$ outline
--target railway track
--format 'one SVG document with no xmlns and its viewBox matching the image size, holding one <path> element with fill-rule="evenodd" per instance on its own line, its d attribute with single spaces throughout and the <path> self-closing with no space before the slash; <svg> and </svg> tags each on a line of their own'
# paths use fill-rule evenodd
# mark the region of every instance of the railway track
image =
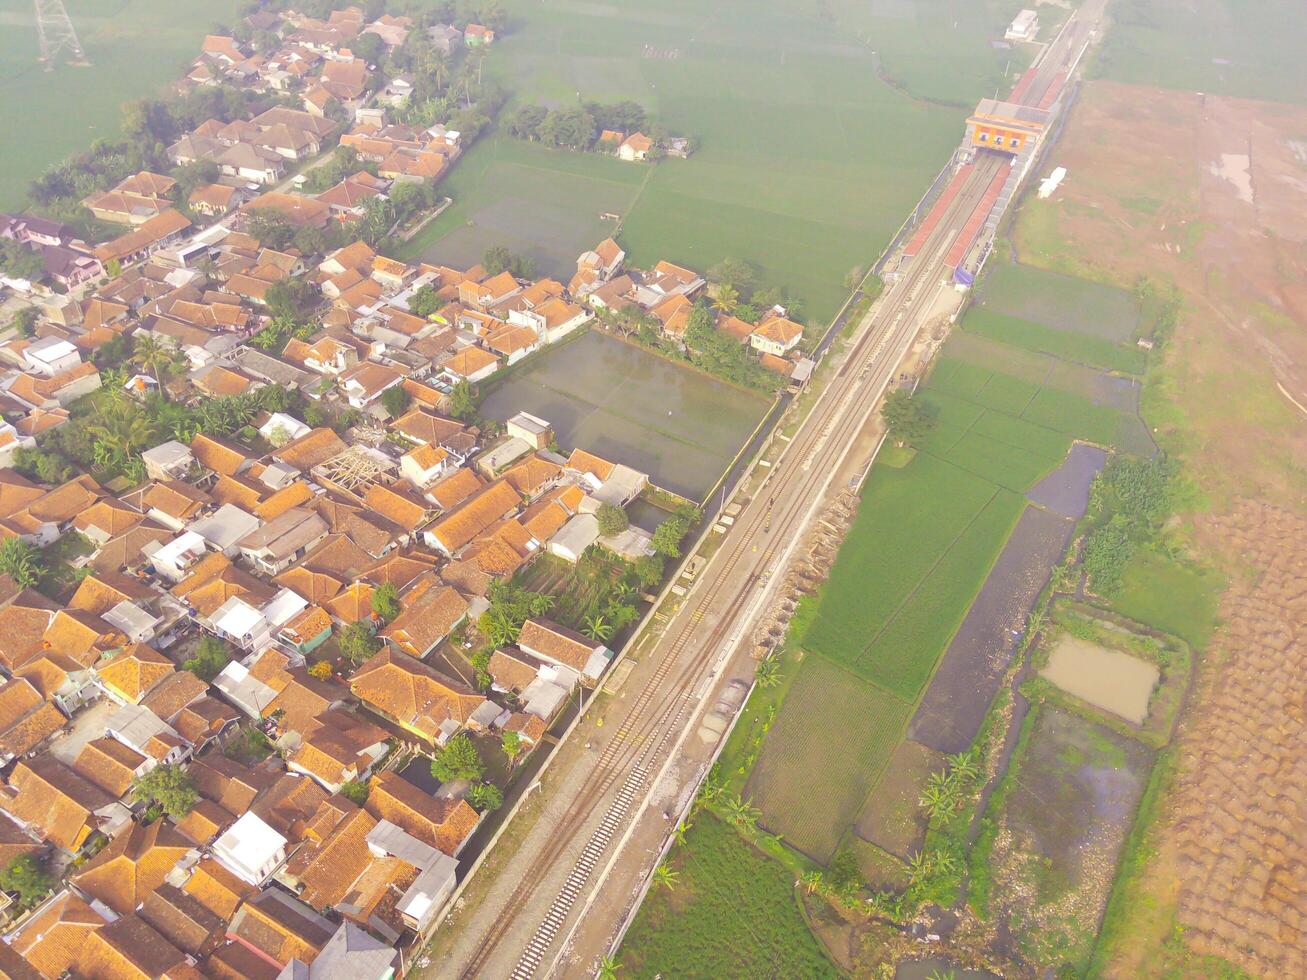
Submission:
<svg viewBox="0 0 1307 980">
<path fill-rule="evenodd" d="M 935 297 L 939 261 L 1001 162 L 996 160 L 978 168 L 908 275 L 893 286 L 874 323 L 864 330 L 796 438 L 791 441 L 766 482 L 730 533 L 726 547 L 701 575 L 708 579 L 704 592 L 690 594 L 694 605 L 683 609 L 670 646 L 665 640 L 651 649 L 661 652 L 653 673 L 631 705 L 615 735 L 606 743 L 594 768 L 571 798 L 572 804 L 552 828 L 550 840 L 518 875 L 518 886 L 459 973 L 464 978 L 483 976 L 488 962 L 555 867 L 577 844 L 588 823 L 605 814 L 580 850 L 572 872 L 546 912 L 511 976 L 522 980 L 534 976 L 586 883 L 597 859 L 645 783 L 707 668 L 761 584 L 762 574 L 798 543 L 822 494 L 806 492 L 813 483 L 829 485 L 835 470 L 873 411 L 919 325 L 918 319 Z M 745 558 L 755 559 L 742 588 L 731 577 Z M 729 584 L 737 589 L 723 608 L 713 609 Z M 778 502 L 769 508 L 761 499 L 766 492 Z M 613 801 L 608 797 L 623 776 L 625 780 Z M 700 625 L 707 619 L 713 624 L 705 636 Z"/>
</svg>

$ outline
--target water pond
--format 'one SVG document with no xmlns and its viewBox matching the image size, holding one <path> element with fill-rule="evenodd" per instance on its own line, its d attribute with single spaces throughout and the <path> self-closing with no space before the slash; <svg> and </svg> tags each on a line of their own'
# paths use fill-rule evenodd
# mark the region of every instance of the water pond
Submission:
<svg viewBox="0 0 1307 980">
<path fill-rule="evenodd" d="M 1065 634 L 1059 640 L 1040 675 L 1060 688 L 1093 705 L 1139 726 L 1147 719 L 1150 699 L 1160 677 L 1160 668 L 1137 657 Z"/>
</svg>

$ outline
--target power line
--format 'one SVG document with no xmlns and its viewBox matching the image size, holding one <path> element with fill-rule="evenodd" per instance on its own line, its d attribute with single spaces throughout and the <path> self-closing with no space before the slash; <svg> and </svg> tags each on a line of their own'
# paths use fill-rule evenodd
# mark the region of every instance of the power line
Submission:
<svg viewBox="0 0 1307 980">
<path fill-rule="evenodd" d="M 35 0 L 36 22 L 41 50 L 41 59 L 47 71 L 53 70 L 60 57 L 65 54 L 72 55 L 68 60 L 74 63 L 87 63 L 84 50 L 62 0 Z"/>
</svg>

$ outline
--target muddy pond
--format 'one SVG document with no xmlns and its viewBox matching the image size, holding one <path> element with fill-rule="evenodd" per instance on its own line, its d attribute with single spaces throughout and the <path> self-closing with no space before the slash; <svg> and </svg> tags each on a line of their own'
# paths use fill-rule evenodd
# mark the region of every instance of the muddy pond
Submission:
<svg viewBox="0 0 1307 980">
<path fill-rule="evenodd" d="M 1160 677 L 1160 668 L 1137 657 L 1065 634 L 1058 641 L 1040 675 L 1063 690 L 1101 709 L 1116 715 L 1136 725 L 1142 725 L 1147 717 L 1151 697 Z"/>
</svg>

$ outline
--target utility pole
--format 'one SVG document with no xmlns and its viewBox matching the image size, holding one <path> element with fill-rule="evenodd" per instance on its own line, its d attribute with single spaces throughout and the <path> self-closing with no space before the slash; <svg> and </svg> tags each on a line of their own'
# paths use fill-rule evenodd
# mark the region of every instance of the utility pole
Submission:
<svg viewBox="0 0 1307 980">
<path fill-rule="evenodd" d="M 47 72 L 53 70 L 59 57 L 65 53 L 71 54 L 70 61 L 75 64 L 88 64 L 84 51 L 62 0 L 35 0 L 35 15 L 41 51 L 41 59 Z"/>
</svg>

